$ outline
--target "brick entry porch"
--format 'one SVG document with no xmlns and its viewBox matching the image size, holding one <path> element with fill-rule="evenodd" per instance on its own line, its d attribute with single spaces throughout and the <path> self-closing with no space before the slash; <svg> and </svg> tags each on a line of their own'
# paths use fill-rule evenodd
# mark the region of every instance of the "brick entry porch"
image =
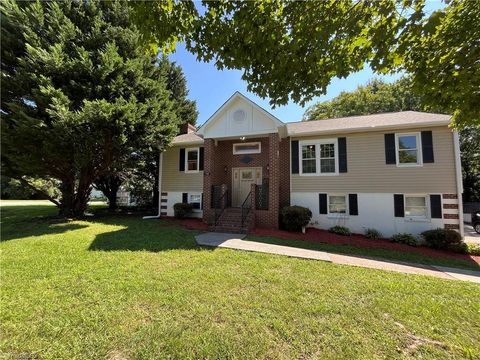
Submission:
<svg viewBox="0 0 480 360">
<path fill-rule="evenodd" d="M 244 154 L 233 154 L 233 145 L 243 142 L 239 139 L 230 140 L 217 140 L 209 138 L 204 140 L 204 159 L 203 204 L 203 221 L 207 223 L 215 230 L 245 232 L 253 227 L 278 228 L 279 224 L 279 212 L 281 207 L 289 204 L 289 172 L 290 168 L 289 159 L 289 139 L 280 139 L 277 133 L 271 133 L 262 137 L 245 139 L 244 142 L 258 142 L 262 145 L 260 153 Z M 261 174 L 261 180 L 251 185 L 250 192 L 245 196 L 246 191 L 242 193 L 242 199 L 233 198 L 233 178 L 235 169 L 246 169 L 244 168 L 258 169 Z M 237 207 L 232 207 L 232 199 L 233 204 Z"/>
</svg>

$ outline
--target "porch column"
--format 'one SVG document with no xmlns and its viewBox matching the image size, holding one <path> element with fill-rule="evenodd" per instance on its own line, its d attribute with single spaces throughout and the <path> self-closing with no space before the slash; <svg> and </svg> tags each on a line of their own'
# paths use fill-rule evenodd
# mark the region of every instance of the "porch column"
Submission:
<svg viewBox="0 0 480 360">
<path fill-rule="evenodd" d="M 269 191 L 268 198 L 269 196 L 268 222 L 272 228 L 279 228 L 279 219 L 280 177 L 279 145 L 279 137 L 278 133 L 270 133 L 269 136 L 269 152 L 268 156 L 269 162 Z"/>
<path fill-rule="evenodd" d="M 203 221 L 210 224 L 214 216 L 214 210 L 211 208 L 212 194 L 211 194 L 214 176 L 214 165 L 213 160 L 215 148 L 215 144 L 213 139 L 204 139 L 204 158 L 203 199 Z"/>
</svg>

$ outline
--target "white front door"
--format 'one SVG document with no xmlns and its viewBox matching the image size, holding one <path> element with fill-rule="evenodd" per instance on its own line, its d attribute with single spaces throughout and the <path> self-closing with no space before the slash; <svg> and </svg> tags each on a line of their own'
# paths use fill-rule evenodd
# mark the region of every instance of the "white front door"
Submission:
<svg viewBox="0 0 480 360">
<path fill-rule="evenodd" d="M 262 181 L 262 167 L 256 167 L 254 168 L 233 168 L 232 175 L 232 207 L 240 207 L 251 190 L 251 184 L 256 184 L 260 185 Z"/>
</svg>

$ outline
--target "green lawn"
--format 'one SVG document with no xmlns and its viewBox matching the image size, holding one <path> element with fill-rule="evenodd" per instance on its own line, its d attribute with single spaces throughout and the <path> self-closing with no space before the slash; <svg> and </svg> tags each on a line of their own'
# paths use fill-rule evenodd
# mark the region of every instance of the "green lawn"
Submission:
<svg viewBox="0 0 480 360">
<path fill-rule="evenodd" d="M 248 236 L 246 240 L 293 247 L 330 252 L 341 254 L 347 254 L 357 256 L 362 256 L 395 261 L 416 263 L 428 265 L 436 265 L 461 268 L 466 269 L 480 271 L 480 265 L 471 259 L 437 258 L 417 253 L 400 252 L 396 250 L 377 248 L 365 248 L 348 245 L 321 243 L 315 243 L 306 241 L 283 239 L 273 237 L 255 236 Z"/>
<path fill-rule="evenodd" d="M 1 275 L 1 358 L 80 359 L 239 358 L 243 359 L 380 358 L 480 358 L 480 286 L 475 284 L 337 265 L 329 263 L 223 249 L 214 250 L 198 248 L 193 239 L 194 233 L 158 220 L 141 220 L 138 215 L 94 218 L 90 221 L 65 222 L 41 217 L 56 213 L 52 206 L 3 206 L 2 212 Z"/>
</svg>

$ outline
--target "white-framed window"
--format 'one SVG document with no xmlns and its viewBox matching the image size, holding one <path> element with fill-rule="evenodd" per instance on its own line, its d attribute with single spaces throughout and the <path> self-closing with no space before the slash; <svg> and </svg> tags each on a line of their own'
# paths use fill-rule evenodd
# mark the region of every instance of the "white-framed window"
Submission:
<svg viewBox="0 0 480 360">
<path fill-rule="evenodd" d="M 404 201 L 405 217 L 419 219 L 427 219 L 429 215 L 428 210 L 428 195 L 407 195 L 407 193 L 404 197 Z"/>
<path fill-rule="evenodd" d="M 247 143 L 237 143 L 233 144 L 233 154 L 235 155 L 248 154 L 254 154 L 261 153 L 261 143 L 259 142 L 251 142 Z"/>
<path fill-rule="evenodd" d="M 338 175 L 338 143 L 337 139 L 323 139 L 319 140 L 303 141 L 299 142 L 300 162 L 300 175 Z"/>
<path fill-rule="evenodd" d="M 417 133 L 400 133 L 396 134 L 396 150 L 397 166 L 418 166 L 422 165 L 421 140 L 420 133 L 416 132 Z"/>
<path fill-rule="evenodd" d="M 186 148 L 185 161 L 185 172 L 198 172 L 199 170 L 199 148 L 188 148 L 187 150 Z"/>
<path fill-rule="evenodd" d="M 316 162 L 316 149 L 317 145 L 315 144 L 305 144 L 301 146 L 301 153 L 302 173 L 307 174 L 315 174 L 317 171 Z"/>
<path fill-rule="evenodd" d="M 189 200 L 188 198 L 189 204 L 192 204 L 193 208 L 196 209 L 201 209 L 201 194 L 189 194 Z"/>
<path fill-rule="evenodd" d="M 329 194 L 328 197 L 328 213 L 329 215 L 344 216 L 348 214 L 348 208 L 347 195 L 343 194 Z"/>
</svg>

